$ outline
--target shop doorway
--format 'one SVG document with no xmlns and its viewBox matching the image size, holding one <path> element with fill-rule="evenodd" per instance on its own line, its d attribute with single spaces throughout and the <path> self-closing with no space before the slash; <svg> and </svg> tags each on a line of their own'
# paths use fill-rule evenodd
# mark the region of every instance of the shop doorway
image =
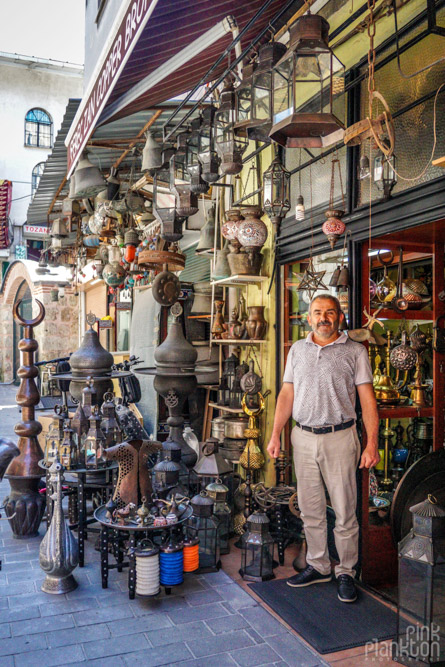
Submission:
<svg viewBox="0 0 445 667">
<path fill-rule="evenodd" d="M 14 304 L 21 300 L 21 302 L 18 310 L 21 317 L 25 319 L 32 319 L 32 295 L 28 284 L 26 280 L 24 280 L 19 287 L 14 302 Z M 18 385 L 20 381 L 17 372 L 20 366 L 20 354 L 18 348 L 19 341 L 23 336 L 23 327 L 14 321 L 13 324 L 13 355 L 14 376 L 13 374 L 14 384 Z"/>
</svg>

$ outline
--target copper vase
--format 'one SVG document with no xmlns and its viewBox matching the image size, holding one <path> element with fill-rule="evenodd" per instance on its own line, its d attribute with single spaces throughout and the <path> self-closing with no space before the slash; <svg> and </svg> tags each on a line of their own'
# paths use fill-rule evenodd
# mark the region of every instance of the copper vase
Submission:
<svg viewBox="0 0 445 667">
<path fill-rule="evenodd" d="M 250 306 L 248 309 L 248 319 L 246 323 L 246 327 L 249 339 L 254 340 L 262 340 L 264 339 L 267 327 L 267 323 L 264 317 L 264 306 Z"/>
</svg>

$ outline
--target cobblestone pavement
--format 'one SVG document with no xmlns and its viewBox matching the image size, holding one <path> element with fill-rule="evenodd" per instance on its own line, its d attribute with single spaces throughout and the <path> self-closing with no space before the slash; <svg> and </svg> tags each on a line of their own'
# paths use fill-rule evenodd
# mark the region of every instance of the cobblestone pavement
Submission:
<svg viewBox="0 0 445 667">
<path fill-rule="evenodd" d="M 56 666 L 61 665 L 98 665 L 106 667 L 177 665 L 184 667 L 209 667 L 273 665 L 299 667 L 315 667 L 328 664 L 292 634 L 228 576 L 223 572 L 200 575 L 186 575 L 185 583 L 174 589 L 172 595 L 161 594 L 155 599 L 128 599 L 126 572 L 109 571 L 109 589 L 101 589 L 99 553 L 94 549 L 95 535 L 91 536 L 86 545 L 86 566 L 75 570 L 74 575 L 79 585 L 75 591 L 61 596 L 52 596 L 41 592 L 40 587 L 44 577 L 39 565 L 38 557 L 40 538 L 17 540 L 13 538 L 7 521 L 0 521 L 0 555 L 4 563 L 0 575 L 0 667 Z M 19 419 L 18 409 L 5 407 L 14 404 L 16 387 L 0 386 L 0 435 L 15 438 L 13 428 Z M 8 494 L 9 484 L 5 479 L 0 485 L 0 501 Z"/>
</svg>

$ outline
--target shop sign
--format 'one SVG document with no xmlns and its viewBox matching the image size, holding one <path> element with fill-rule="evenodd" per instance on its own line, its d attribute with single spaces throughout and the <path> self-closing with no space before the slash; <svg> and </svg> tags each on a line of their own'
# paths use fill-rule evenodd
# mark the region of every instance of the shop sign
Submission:
<svg viewBox="0 0 445 667">
<path fill-rule="evenodd" d="M 141 33 L 159 0 L 132 0 L 128 5 L 110 46 L 104 58 L 103 63 L 89 93 L 84 97 L 65 141 L 68 151 L 68 176 L 70 176 L 73 168 L 80 156 L 111 93 Z"/>
<path fill-rule="evenodd" d="M 124 311 L 122 310 L 131 310 L 131 303 L 125 302 L 118 302 L 115 304 L 116 310 Z"/>
<path fill-rule="evenodd" d="M 34 239 L 46 237 L 50 234 L 50 230 L 49 226 L 45 226 L 25 224 L 22 228 L 25 238 L 30 238 Z"/>
<path fill-rule="evenodd" d="M 100 330 L 101 329 L 111 329 L 113 326 L 113 321 L 111 320 L 99 320 L 98 322 Z"/>
</svg>

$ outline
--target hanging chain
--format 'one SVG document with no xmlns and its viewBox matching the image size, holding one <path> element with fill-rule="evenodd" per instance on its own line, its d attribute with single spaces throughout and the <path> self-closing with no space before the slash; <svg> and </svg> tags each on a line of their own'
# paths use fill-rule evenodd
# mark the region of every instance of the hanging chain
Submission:
<svg viewBox="0 0 445 667">
<path fill-rule="evenodd" d="M 374 44 L 374 39 L 376 32 L 376 26 L 374 14 L 375 4 L 375 0 L 367 0 L 369 12 L 369 18 L 367 28 L 369 39 L 368 66 L 368 90 L 370 113 L 371 116 L 372 100 L 372 95 L 375 90 L 375 80 L 374 78 L 376 54 Z"/>
<path fill-rule="evenodd" d="M 337 152 L 335 152 L 336 157 L 332 160 L 331 167 L 331 178 L 330 193 L 329 208 L 332 209 L 334 208 L 334 196 L 335 174 L 335 166 L 337 162 L 339 177 L 341 191 L 342 203 L 343 210 L 345 210 L 345 202 L 343 188 L 341 170 L 340 162 L 337 156 Z"/>
<path fill-rule="evenodd" d="M 253 175 L 252 180 L 253 182 L 252 185 L 253 188 L 255 184 L 256 166 L 254 160 L 252 160 L 251 166 L 247 175 L 241 195 L 240 199 L 243 199 L 245 197 L 249 182 L 250 178 L 250 172 L 253 171 Z M 245 198 L 248 200 L 255 195 L 253 195 L 253 194 Z M 257 184 L 257 187 L 259 187 L 259 184 Z"/>
</svg>

